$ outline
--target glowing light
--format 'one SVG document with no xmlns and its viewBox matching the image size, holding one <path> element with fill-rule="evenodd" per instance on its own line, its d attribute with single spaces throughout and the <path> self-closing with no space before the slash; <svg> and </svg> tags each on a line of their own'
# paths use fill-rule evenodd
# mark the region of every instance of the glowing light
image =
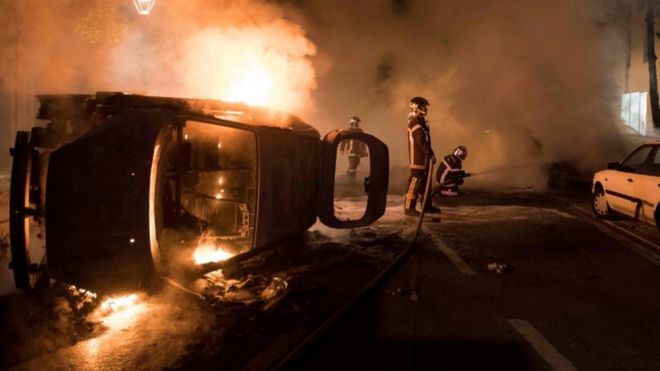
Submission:
<svg viewBox="0 0 660 371">
<path fill-rule="evenodd" d="M 221 185 L 224 183 L 224 178 L 222 177 L 221 176 L 218 180 L 218 184 Z"/>
<path fill-rule="evenodd" d="M 135 239 L 133 238 L 132 238 L 128 241 L 132 244 L 136 243 L 135 242 Z"/>
<path fill-rule="evenodd" d="M 184 136 L 184 140 L 188 140 L 188 134 L 185 134 Z"/>
<path fill-rule="evenodd" d="M 242 102 L 254 105 L 265 105 L 269 103 L 273 81 L 268 72 L 259 65 L 253 58 L 247 65 L 242 67 L 236 74 L 237 78 L 230 84 L 230 88 L 227 94 L 227 100 L 231 102 Z"/>
<path fill-rule="evenodd" d="M 101 321 L 112 330 L 116 331 L 125 329 L 135 322 L 149 307 L 145 304 L 144 296 L 136 293 L 126 295 L 109 297 L 103 300 L 103 301 L 96 311 L 92 313 L 92 318 Z"/>
<path fill-rule="evenodd" d="M 193 258 L 196 264 L 203 264 L 211 262 L 215 262 L 227 260 L 227 259 L 232 257 L 233 255 L 220 247 L 212 243 L 203 243 L 198 245 L 193 254 Z"/>
<path fill-rule="evenodd" d="M 220 141 L 217 146 L 218 149 L 221 149 L 222 148 L 222 144 Z"/>
<path fill-rule="evenodd" d="M 100 309 L 105 312 L 114 312 L 126 309 L 136 304 L 138 297 L 136 294 L 132 294 L 128 295 L 115 297 L 109 297 L 103 301 L 104 302 L 100 305 Z"/>
<path fill-rule="evenodd" d="M 216 199 L 218 200 L 222 199 L 222 195 L 221 193 L 217 193 L 215 196 Z"/>
<path fill-rule="evenodd" d="M 151 11 L 152 11 L 154 6 L 155 6 L 156 0 L 133 0 L 133 2 L 139 15 L 150 15 Z"/>
</svg>

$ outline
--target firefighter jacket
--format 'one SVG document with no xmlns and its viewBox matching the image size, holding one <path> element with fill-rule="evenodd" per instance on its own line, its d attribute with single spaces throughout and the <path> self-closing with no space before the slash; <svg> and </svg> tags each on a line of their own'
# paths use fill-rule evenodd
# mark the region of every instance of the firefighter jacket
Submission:
<svg viewBox="0 0 660 371">
<path fill-rule="evenodd" d="M 441 186 L 449 187 L 463 184 L 463 180 L 465 173 L 462 169 L 462 160 L 458 157 L 452 154 L 451 154 L 444 157 L 443 161 L 439 164 L 438 170 L 436 174 L 436 179 Z"/>
<path fill-rule="evenodd" d="M 409 154 L 410 168 L 415 169 L 422 170 L 426 169 L 426 158 L 432 156 L 433 152 L 431 146 L 430 133 L 428 124 L 425 118 L 421 116 L 409 116 L 408 121 L 408 140 Z"/>
<path fill-rule="evenodd" d="M 362 158 L 368 156 L 368 151 L 366 143 L 359 140 L 348 139 L 340 142 L 339 147 L 340 152 L 350 157 L 355 157 Z M 364 132 L 359 128 L 352 127 L 347 129 L 347 131 L 356 132 Z"/>
</svg>

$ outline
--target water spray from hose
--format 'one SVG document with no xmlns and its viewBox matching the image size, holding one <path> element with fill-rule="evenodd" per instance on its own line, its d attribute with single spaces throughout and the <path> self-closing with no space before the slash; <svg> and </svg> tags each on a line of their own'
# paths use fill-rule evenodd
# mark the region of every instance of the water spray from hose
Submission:
<svg viewBox="0 0 660 371">
<path fill-rule="evenodd" d="M 547 161 L 547 159 L 543 158 L 534 160 L 507 166 L 499 167 L 488 169 L 481 171 L 468 173 L 470 177 L 485 175 L 500 172 L 504 172 L 519 168 L 526 167 L 535 166 L 543 163 Z"/>
</svg>

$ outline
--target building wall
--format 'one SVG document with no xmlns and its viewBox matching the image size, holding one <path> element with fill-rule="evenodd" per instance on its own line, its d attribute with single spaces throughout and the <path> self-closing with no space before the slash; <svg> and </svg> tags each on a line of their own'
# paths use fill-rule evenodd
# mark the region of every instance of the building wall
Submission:
<svg viewBox="0 0 660 371">
<path fill-rule="evenodd" d="M 632 100 L 637 108 L 641 106 L 645 106 L 646 129 L 641 132 L 636 132 L 624 127 L 624 132 L 634 135 L 639 135 L 645 137 L 660 137 L 660 130 L 653 127 L 649 98 L 648 94 L 649 90 L 649 74 L 646 53 L 646 41 L 647 27 L 645 19 L 647 10 L 644 1 L 631 6 L 629 19 L 624 21 L 623 36 L 628 39 L 629 51 L 627 56 L 625 56 L 628 60 L 627 66 L 624 72 L 624 81 L 622 95 L 622 112 L 626 112 L 625 109 L 626 103 L 631 101 L 630 96 L 626 97 L 625 94 L 633 94 Z M 634 102 L 635 98 L 634 93 L 645 93 L 645 101 L 641 102 Z M 655 41 L 656 55 L 660 55 L 660 38 L 656 36 Z M 656 32 L 660 31 L 660 18 L 656 18 L 655 25 Z M 660 67 L 657 67 L 659 72 L 660 72 Z M 622 122 L 627 121 L 622 118 Z"/>
</svg>

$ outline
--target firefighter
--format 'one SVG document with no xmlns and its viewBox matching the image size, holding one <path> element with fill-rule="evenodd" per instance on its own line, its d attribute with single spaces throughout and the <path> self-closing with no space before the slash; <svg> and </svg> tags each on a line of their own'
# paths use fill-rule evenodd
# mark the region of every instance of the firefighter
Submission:
<svg viewBox="0 0 660 371">
<path fill-rule="evenodd" d="M 436 179 L 439 184 L 439 186 L 434 189 L 434 194 L 439 194 L 445 196 L 458 196 L 459 192 L 458 187 L 464 183 L 463 179 L 471 175 L 462 170 L 462 161 L 466 159 L 468 152 L 467 148 L 461 144 L 455 148 L 451 154 L 445 156 L 438 168 L 436 175 Z"/>
<path fill-rule="evenodd" d="M 410 167 L 410 174 L 407 191 L 405 198 L 404 207 L 405 215 L 410 216 L 418 216 L 421 214 L 415 209 L 417 200 L 423 198 L 427 178 L 429 175 L 429 170 L 430 162 L 435 162 L 436 160 L 431 146 L 429 125 L 426 119 L 429 103 L 425 98 L 419 97 L 415 97 L 410 100 L 410 112 L 408 116 L 408 140 Z M 429 195 L 423 208 L 424 212 L 431 213 L 439 213 L 440 209 L 433 207 L 432 202 L 432 197 Z"/>
<path fill-rule="evenodd" d="M 368 152 L 366 144 L 359 140 L 347 139 L 349 140 L 344 140 L 340 143 L 339 148 L 341 154 L 348 156 L 349 166 L 347 170 L 347 174 L 350 179 L 355 180 L 357 169 L 360 163 L 361 158 L 368 157 Z M 361 118 L 354 116 L 349 119 L 349 127 L 346 131 L 363 133 L 363 132 L 359 125 Z"/>
</svg>

